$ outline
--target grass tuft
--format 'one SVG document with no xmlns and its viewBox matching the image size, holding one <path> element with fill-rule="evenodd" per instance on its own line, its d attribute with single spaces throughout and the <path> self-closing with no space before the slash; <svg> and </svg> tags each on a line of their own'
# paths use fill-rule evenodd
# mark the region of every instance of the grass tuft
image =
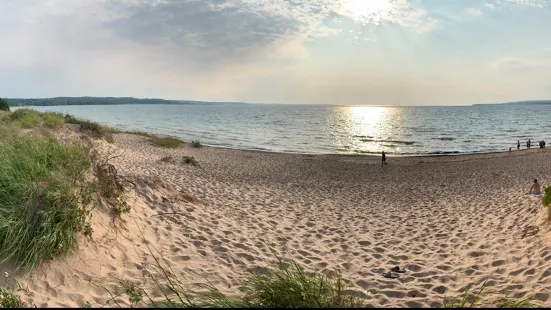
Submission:
<svg viewBox="0 0 551 310">
<path fill-rule="evenodd" d="M 182 160 L 182 161 L 184 164 L 188 164 L 194 166 L 198 166 L 199 164 L 199 162 L 194 158 L 196 157 L 190 156 L 184 156 Z"/>
<path fill-rule="evenodd" d="M 26 304 L 21 300 L 19 296 L 5 289 L 0 287 L 0 308 L 28 308 L 27 304 Z"/>
<path fill-rule="evenodd" d="M 243 283 L 240 289 L 242 293 L 237 296 L 230 296 L 223 293 L 211 284 L 201 284 L 194 287 L 184 285 L 182 280 L 175 273 L 169 261 L 162 256 L 153 253 L 152 246 L 146 243 L 147 248 L 153 258 L 153 270 L 144 265 L 145 273 L 153 283 L 153 287 L 144 288 L 134 285 L 128 281 L 118 281 L 122 292 L 127 295 L 132 307 L 143 306 L 162 308 L 170 307 L 175 308 L 360 308 L 366 306 L 365 302 L 370 293 L 358 294 L 349 293 L 343 279 L 339 275 L 335 278 L 330 278 L 321 273 L 312 275 L 306 273 L 302 267 L 294 261 L 286 263 L 276 256 L 279 262 L 278 268 L 267 268 L 263 274 L 251 274 Z M 118 305 L 112 293 L 113 302 Z"/>
<path fill-rule="evenodd" d="M 544 196 L 542 200 L 543 205 L 546 206 L 546 207 L 551 205 L 551 186 L 549 186 L 544 189 Z"/>
<path fill-rule="evenodd" d="M 57 128 L 61 126 L 65 123 L 65 120 L 62 114 L 53 112 L 46 112 L 41 115 L 43 120 L 43 124 L 45 127 L 52 128 Z"/>
<path fill-rule="evenodd" d="M 76 248 L 77 244 L 76 233 L 84 231 L 87 227 L 89 211 L 84 206 L 89 200 L 84 198 L 82 188 L 84 188 L 83 175 L 90 165 L 86 152 L 83 148 L 61 144 L 55 140 L 37 139 L 19 137 L 7 141 L 0 145 L 0 256 L 3 262 L 9 261 L 22 268 L 29 270 L 41 263 Z"/>
<path fill-rule="evenodd" d="M 171 148 L 177 148 L 179 147 L 184 143 L 180 140 L 175 138 L 169 137 L 150 137 L 149 142 L 150 140 L 150 143 L 158 147 Z"/>
<path fill-rule="evenodd" d="M 29 129 L 37 127 L 42 124 L 42 120 L 41 113 L 35 110 L 30 109 L 26 108 L 21 108 L 23 109 L 18 109 L 11 113 L 11 120 L 19 122 L 22 128 Z"/>
<path fill-rule="evenodd" d="M 195 148 L 201 148 L 202 146 L 201 142 L 197 140 L 193 140 L 191 143 L 191 145 Z"/>
<path fill-rule="evenodd" d="M 443 304 L 443 308 L 521 308 L 535 308 L 537 306 L 531 302 L 531 297 L 527 297 L 519 299 L 510 297 L 510 295 L 504 295 L 500 292 L 487 289 L 487 282 L 483 282 L 481 288 L 472 292 L 470 288 L 458 297 L 449 299 L 445 297 Z"/>
<path fill-rule="evenodd" d="M 120 130 L 100 125 L 99 123 L 86 120 L 80 119 L 68 114 L 67 113 L 64 117 L 66 123 L 75 124 L 80 125 L 80 131 L 87 133 L 94 138 L 98 139 L 105 138 L 106 142 L 113 143 L 114 141 L 113 134 L 120 133 Z"/>
</svg>

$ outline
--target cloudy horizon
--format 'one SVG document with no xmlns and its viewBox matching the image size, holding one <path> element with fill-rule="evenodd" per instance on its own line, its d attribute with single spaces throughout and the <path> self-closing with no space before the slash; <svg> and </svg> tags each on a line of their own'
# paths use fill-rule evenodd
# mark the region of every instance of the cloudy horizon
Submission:
<svg viewBox="0 0 551 310">
<path fill-rule="evenodd" d="M 0 11 L 5 12 L 0 29 L 4 47 L 0 52 L 0 97 L 17 98 L 35 98 L 76 96 L 157 98 L 179 100 L 303 104 L 372 105 L 464 105 L 531 100 L 551 99 L 551 0 L 491 0 L 485 1 L 385 0 L 51 0 L 5 0 L 0 3 Z"/>
</svg>

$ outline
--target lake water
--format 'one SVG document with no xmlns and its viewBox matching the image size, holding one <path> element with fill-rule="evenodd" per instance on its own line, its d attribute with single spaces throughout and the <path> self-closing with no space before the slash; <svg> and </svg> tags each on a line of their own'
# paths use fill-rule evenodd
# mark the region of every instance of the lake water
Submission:
<svg viewBox="0 0 551 310">
<path fill-rule="evenodd" d="M 551 105 L 506 106 L 422 107 L 351 107 L 295 105 L 225 104 L 192 104 L 188 105 L 121 105 L 32 107 L 40 111 L 55 111 L 70 114 L 124 130 L 136 130 L 178 137 L 186 141 L 199 140 L 205 145 L 256 150 L 321 154 L 333 153 L 346 154 L 376 154 L 383 150 L 390 154 L 404 155 L 473 153 L 507 151 L 509 147 L 516 149 L 516 141 L 520 140 L 524 149 L 526 140 L 531 139 L 536 147 L 539 140 L 551 141 Z"/>
</svg>

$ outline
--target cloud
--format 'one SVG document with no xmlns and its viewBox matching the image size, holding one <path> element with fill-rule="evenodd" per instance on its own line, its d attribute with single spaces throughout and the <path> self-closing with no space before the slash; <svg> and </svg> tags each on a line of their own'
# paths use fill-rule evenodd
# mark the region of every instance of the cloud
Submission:
<svg viewBox="0 0 551 310">
<path fill-rule="evenodd" d="M 103 64 L 116 64 L 126 70 L 135 71 L 137 67 L 147 67 L 147 72 L 170 70 L 196 74 L 207 72 L 217 72 L 239 66 L 247 66 L 268 61 L 295 61 L 309 57 L 305 44 L 322 37 L 338 35 L 342 30 L 334 21 L 347 20 L 363 25 L 393 24 L 418 33 L 425 33 L 433 30 L 437 23 L 426 11 L 415 7 L 407 0 L 251 0 L 21 0 L 0 2 L 0 10 L 11 13 L 7 18 L 11 24 L 19 24 L 19 32 L 5 31 L 11 46 L 26 46 L 21 55 L 10 54 L 14 61 L 5 61 L 11 66 L 15 65 L 50 64 L 56 63 L 68 65 L 78 61 L 77 57 L 91 59 L 88 63 L 80 63 L 76 66 L 89 68 L 90 64 L 99 65 L 97 58 L 101 57 Z"/>
<path fill-rule="evenodd" d="M 483 15 L 483 12 L 479 9 L 471 8 L 466 9 L 467 13 L 473 16 L 479 16 Z"/>
<path fill-rule="evenodd" d="M 521 5 L 538 8 L 543 8 L 548 6 L 549 4 L 549 0 L 506 0 L 504 1 L 510 3 L 514 4 Z M 500 1 L 496 1 L 499 3 L 503 1 L 504 0 Z"/>
</svg>

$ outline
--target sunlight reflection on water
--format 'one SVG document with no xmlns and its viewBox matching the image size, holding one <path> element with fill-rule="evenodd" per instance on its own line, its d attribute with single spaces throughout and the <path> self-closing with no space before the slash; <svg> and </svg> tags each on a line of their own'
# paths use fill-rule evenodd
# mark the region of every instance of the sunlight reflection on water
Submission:
<svg viewBox="0 0 551 310">
<path fill-rule="evenodd" d="M 379 152 L 384 149 L 392 148 L 399 153 L 401 148 L 400 144 L 412 146 L 410 141 L 403 141 L 403 129 L 392 125 L 401 123 L 402 115 L 400 108 L 384 107 L 343 107 L 334 110 L 329 119 L 334 146 L 340 149 L 352 148 L 358 152 L 367 152 L 365 153 Z"/>
</svg>

